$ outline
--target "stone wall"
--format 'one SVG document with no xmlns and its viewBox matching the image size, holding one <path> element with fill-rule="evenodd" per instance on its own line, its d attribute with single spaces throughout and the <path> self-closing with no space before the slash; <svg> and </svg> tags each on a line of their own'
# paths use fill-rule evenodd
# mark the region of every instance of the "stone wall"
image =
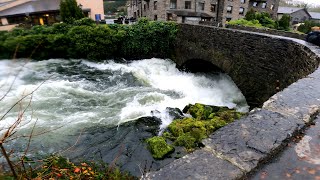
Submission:
<svg viewBox="0 0 320 180">
<path fill-rule="evenodd" d="M 247 27 L 238 25 L 227 25 L 227 28 L 243 30 L 256 32 L 269 34 L 274 35 L 289 37 L 298 39 L 305 40 L 306 36 L 305 34 L 301 34 L 290 32 L 277 30 L 262 28 Z"/>
<path fill-rule="evenodd" d="M 228 74 L 240 89 L 245 96 L 249 105 L 253 107 L 259 106 L 277 92 L 285 88 L 294 82 L 312 73 L 319 65 L 320 59 L 313 51 L 306 47 L 305 42 L 301 40 L 294 39 L 270 35 L 265 35 L 257 33 L 228 29 L 218 28 L 206 26 L 179 24 L 179 30 L 176 43 L 175 52 L 175 61 L 179 67 L 193 60 L 200 59 L 210 62 Z"/>
</svg>

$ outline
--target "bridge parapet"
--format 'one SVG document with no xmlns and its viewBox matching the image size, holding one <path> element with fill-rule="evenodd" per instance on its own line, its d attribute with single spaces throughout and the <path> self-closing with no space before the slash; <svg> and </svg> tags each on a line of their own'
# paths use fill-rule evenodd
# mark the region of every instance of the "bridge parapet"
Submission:
<svg viewBox="0 0 320 180">
<path fill-rule="evenodd" d="M 316 54 L 317 48 L 314 46 L 301 40 L 279 36 L 257 33 L 246 31 L 195 25 L 183 24 L 179 24 L 179 31 L 177 37 L 175 48 L 175 61 L 178 66 L 182 66 L 190 60 L 194 59 L 199 59 L 207 61 L 218 67 L 229 75 L 240 89 L 245 96 L 250 107 L 256 107 L 260 106 L 273 95 L 277 92 L 284 89 L 291 84 L 315 71 L 319 65 L 320 57 Z"/>
</svg>

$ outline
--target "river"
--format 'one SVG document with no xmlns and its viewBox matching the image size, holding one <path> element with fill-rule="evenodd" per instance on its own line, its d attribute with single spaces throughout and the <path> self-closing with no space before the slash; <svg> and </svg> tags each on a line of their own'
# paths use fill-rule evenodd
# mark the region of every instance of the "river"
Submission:
<svg viewBox="0 0 320 180">
<path fill-rule="evenodd" d="M 82 60 L 72 60 L 54 59 L 35 62 L 36 61 L 27 62 L 23 60 L 0 60 L 0 99 L 7 91 L 13 82 L 12 88 L 5 98 L 0 101 L 0 117 L 16 102 L 25 95 L 37 89 L 33 94 L 30 106 L 24 114 L 23 119 L 19 126 L 17 135 L 29 135 L 32 128 L 36 122 L 35 134 L 43 134 L 32 138 L 30 153 L 34 156 L 38 154 L 43 155 L 62 151 L 72 146 L 77 142 L 83 147 L 93 146 L 91 142 L 77 141 L 77 137 L 86 129 L 96 129 L 100 127 L 116 127 L 125 122 L 132 121 L 140 117 L 151 116 L 153 111 L 158 111 L 157 115 L 162 121 L 161 128 L 165 128 L 172 120 L 165 107 L 176 107 L 182 109 L 189 103 L 201 103 L 209 105 L 226 106 L 243 111 L 249 111 L 244 97 L 230 78 L 224 74 L 208 74 L 182 72 L 177 69 L 175 63 L 170 60 L 158 59 L 154 58 L 136 61 L 118 63 L 111 60 L 99 63 Z M 31 100 L 29 95 L 7 115 L 0 122 L 1 129 L 8 127 L 17 119 L 19 111 L 23 110 Z M 26 140 L 19 138 L 7 143 L 7 149 L 15 149 L 15 153 L 22 152 L 26 147 Z"/>
</svg>

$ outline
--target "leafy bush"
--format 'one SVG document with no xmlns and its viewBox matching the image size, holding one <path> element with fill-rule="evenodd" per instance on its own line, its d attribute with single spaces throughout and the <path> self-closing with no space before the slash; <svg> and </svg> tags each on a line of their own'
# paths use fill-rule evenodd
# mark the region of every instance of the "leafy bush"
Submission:
<svg viewBox="0 0 320 180">
<path fill-rule="evenodd" d="M 284 14 L 278 22 L 277 27 L 277 29 L 282 30 L 289 31 L 290 29 L 290 16 L 285 14 Z"/>
<path fill-rule="evenodd" d="M 90 18 L 84 18 L 77 20 L 73 22 L 73 25 L 76 26 L 85 26 L 83 25 L 90 26 L 94 26 L 95 25 L 95 21 Z"/>
<path fill-rule="evenodd" d="M 140 58 L 146 55 L 150 56 L 167 57 L 171 54 L 171 50 L 173 49 L 173 43 L 177 31 L 176 24 L 172 22 L 150 21 L 146 19 L 142 18 L 135 24 L 125 29 L 126 33 L 125 39 L 121 45 L 123 53 L 126 58 Z"/>
<path fill-rule="evenodd" d="M 251 21 L 256 19 L 256 15 L 255 17 L 256 13 L 253 9 L 251 9 L 246 13 L 245 18 L 246 20 Z"/>
<path fill-rule="evenodd" d="M 233 25 L 239 25 L 251 27 L 261 28 L 263 27 L 259 22 L 258 20 L 253 20 L 249 21 L 245 19 L 241 19 L 237 20 L 232 20 L 228 22 L 228 24 Z"/>
<path fill-rule="evenodd" d="M 262 26 L 269 28 L 275 28 L 276 23 L 275 22 L 271 17 L 269 13 L 261 12 L 263 13 L 256 13 L 256 18 Z"/>
<path fill-rule="evenodd" d="M 133 25 L 96 25 L 93 20 L 85 19 L 74 21 L 73 24 L 59 23 L 48 26 L 36 26 L 30 29 L 26 29 L 16 28 L 10 32 L 0 34 L 0 49 L 1 51 L 0 58 L 5 59 L 11 59 L 17 49 L 16 58 L 28 58 L 32 53 L 32 58 L 37 59 L 62 58 L 84 58 L 94 60 L 103 60 L 113 58 L 136 58 L 159 57 L 170 57 L 177 30 L 176 24 L 172 22 L 156 22 L 143 19 Z"/>
<path fill-rule="evenodd" d="M 311 32 L 311 28 L 316 26 L 320 26 L 320 23 L 316 23 L 311 21 L 306 21 L 298 27 L 298 31 L 305 33 L 307 33 Z"/>
</svg>

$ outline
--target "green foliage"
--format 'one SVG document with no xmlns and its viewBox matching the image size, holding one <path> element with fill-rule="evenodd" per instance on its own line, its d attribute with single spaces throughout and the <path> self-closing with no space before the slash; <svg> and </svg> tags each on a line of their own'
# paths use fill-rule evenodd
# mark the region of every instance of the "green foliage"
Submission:
<svg viewBox="0 0 320 180">
<path fill-rule="evenodd" d="M 15 28 L 13 31 L 0 33 L 0 59 L 11 59 L 14 54 L 19 58 L 28 58 L 31 54 L 33 59 L 66 58 L 84 58 L 94 60 L 103 60 L 113 58 L 129 58 L 162 57 L 170 57 L 177 30 L 177 26 L 172 22 L 155 22 L 144 19 L 133 25 L 98 25 L 88 18 L 73 21 L 73 24 L 61 23 L 57 23 L 50 26 L 35 26 L 30 29 Z M 15 52 L 17 48 L 17 54 Z"/>
<path fill-rule="evenodd" d="M 251 9 L 246 13 L 245 18 L 247 21 L 251 21 L 256 19 L 256 12 L 252 9 Z"/>
<path fill-rule="evenodd" d="M 24 171 L 19 172 L 19 179 L 96 179 L 100 180 L 105 179 L 127 179 L 132 180 L 138 178 L 131 176 L 125 172 L 120 172 L 119 168 L 115 168 L 104 163 L 99 164 L 92 162 L 84 162 L 77 164 L 71 162 L 67 159 L 63 157 L 59 156 L 52 155 L 42 160 L 42 164 L 36 164 L 38 165 L 36 169 L 32 169 L 30 166 L 30 170 Z M 32 159 L 28 159 L 24 161 L 26 165 L 31 163 L 35 164 L 37 162 L 30 160 Z"/>
<path fill-rule="evenodd" d="M 275 22 L 271 17 L 269 13 L 262 12 L 260 13 L 256 13 L 256 18 L 262 26 L 269 28 L 275 28 L 276 23 Z"/>
<path fill-rule="evenodd" d="M 97 23 L 95 21 L 90 18 L 83 18 L 78 20 L 77 20 L 73 22 L 73 25 L 76 26 L 93 26 Z"/>
<path fill-rule="evenodd" d="M 316 26 L 320 26 L 320 24 L 318 23 L 316 23 L 312 21 L 306 21 L 298 27 L 298 31 L 305 33 L 307 33 L 311 32 L 311 28 Z"/>
<path fill-rule="evenodd" d="M 170 145 L 167 144 L 165 138 L 161 137 L 159 137 L 155 136 L 155 137 L 150 138 L 146 140 L 146 141 L 151 152 L 153 157 L 156 159 L 162 159 L 167 155 L 174 151 L 174 147 Z"/>
<path fill-rule="evenodd" d="M 76 0 L 61 0 L 60 3 L 60 14 L 62 21 L 67 23 L 71 23 L 75 20 L 76 20 L 80 19 L 84 17 L 84 15 L 81 8 L 78 5 Z"/>
<path fill-rule="evenodd" d="M 243 20 L 239 20 L 231 23 L 245 26 L 261 28 L 262 27 L 272 28 L 272 29 L 276 28 L 277 23 L 272 19 L 269 13 L 264 12 L 258 13 L 260 12 L 256 12 L 252 9 L 250 9 L 246 14 L 245 19 Z"/>
<path fill-rule="evenodd" d="M 282 30 L 289 31 L 290 29 L 290 16 L 285 14 L 284 14 L 278 22 L 277 27 L 277 29 Z"/>
<path fill-rule="evenodd" d="M 245 19 L 239 19 L 237 20 L 232 20 L 227 23 L 230 25 L 240 25 L 250 27 L 262 28 L 263 27 L 259 22 L 258 20 L 253 20 L 249 21 Z"/>
<path fill-rule="evenodd" d="M 175 23 L 171 22 L 154 21 L 150 21 L 145 18 L 141 18 L 137 23 L 130 26 L 126 27 L 126 36 L 124 41 L 122 41 L 122 52 L 126 58 L 140 58 L 147 54 L 151 57 L 165 57 L 171 54 L 173 47 L 172 43 L 176 36 L 177 28 Z"/>
</svg>

